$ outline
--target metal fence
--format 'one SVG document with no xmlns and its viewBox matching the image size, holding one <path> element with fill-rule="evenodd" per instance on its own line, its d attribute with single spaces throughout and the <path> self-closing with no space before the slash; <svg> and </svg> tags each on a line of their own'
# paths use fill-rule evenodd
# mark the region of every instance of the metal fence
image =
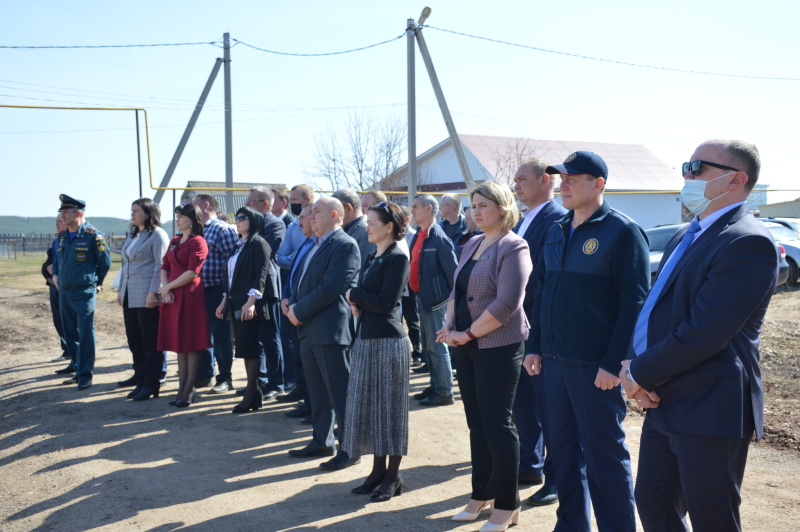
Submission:
<svg viewBox="0 0 800 532">
<path fill-rule="evenodd" d="M 23 256 L 29 253 L 44 253 L 51 245 L 57 234 L 52 233 L 50 234 L 37 234 L 33 235 L 11 234 L 0 234 L 0 259 L 16 261 L 18 256 Z M 122 244 L 128 233 L 117 235 L 111 233 L 106 238 L 109 248 L 112 252 L 121 249 Z"/>
</svg>

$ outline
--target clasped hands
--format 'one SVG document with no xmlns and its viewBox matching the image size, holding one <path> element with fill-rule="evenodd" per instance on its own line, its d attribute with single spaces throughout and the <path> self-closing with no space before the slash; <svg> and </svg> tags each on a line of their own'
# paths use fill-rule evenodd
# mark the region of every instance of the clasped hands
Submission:
<svg viewBox="0 0 800 532">
<path fill-rule="evenodd" d="M 659 406 L 661 398 L 655 391 L 649 392 L 637 384 L 632 382 L 627 379 L 626 373 L 631 361 L 629 360 L 623 360 L 622 367 L 619 376 L 620 381 L 627 397 L 634 399 L 639 406 L 645 409 L 656 408 Z"/>
<path fill-rule="evenodd" d="M 437 335 L 436 342 L 448 344 L 448 346 L 455 347 L 468 343 L 472 339 L 464 332 L 454 331 L 455 326 L 451 323 L 445 322 L 445 323 L 441 330 L 436 332 Z"/>
</svg>

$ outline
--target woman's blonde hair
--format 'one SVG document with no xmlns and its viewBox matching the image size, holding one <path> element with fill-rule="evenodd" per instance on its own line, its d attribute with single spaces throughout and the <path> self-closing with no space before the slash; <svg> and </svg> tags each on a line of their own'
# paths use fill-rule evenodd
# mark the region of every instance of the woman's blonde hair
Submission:
<svg viewBox="0 0 800 532">
<path fill-rule="evenodd" d="M 520 219 L 520 213 L 513 195 L 508 186 L 495 181 L 487 181 L 482 183 L 470 192 L 470 198 L 471 202 L 476 193 L 492 201 L 497 204 L 501 212 L 503 231 L 507 232 L 513 229 Z"/>
</svg>

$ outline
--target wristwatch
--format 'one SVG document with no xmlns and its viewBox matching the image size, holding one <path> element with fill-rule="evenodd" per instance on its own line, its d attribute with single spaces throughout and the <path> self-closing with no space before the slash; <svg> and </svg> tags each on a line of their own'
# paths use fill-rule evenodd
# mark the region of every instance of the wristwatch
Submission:
<svg viewBox="0 0 800 532">
<path fill-rule="evenodd" d="M 638 383 L 633 379 L 630 369 L 630 365 L 626 368 L 625 375 L 627 380 L 633 384 L 637 385 L 638 387 Z"/>
</svg>

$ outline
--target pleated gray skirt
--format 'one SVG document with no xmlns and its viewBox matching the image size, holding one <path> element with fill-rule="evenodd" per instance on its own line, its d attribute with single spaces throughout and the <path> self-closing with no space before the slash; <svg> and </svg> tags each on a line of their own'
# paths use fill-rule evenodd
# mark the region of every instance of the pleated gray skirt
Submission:
<svg viewBox="0 0 800 532">
<path fill-rule="evenodd" d="M 406 455 L 408 447 L 408 413 L 410 344 L 407 337 L 362 340 L 359 335 L 355 342 L 351 356 L 351 370 L 348 388 L 342 449 L 352 457 L 367 455 L 388 456 Z"/>
</svg>

